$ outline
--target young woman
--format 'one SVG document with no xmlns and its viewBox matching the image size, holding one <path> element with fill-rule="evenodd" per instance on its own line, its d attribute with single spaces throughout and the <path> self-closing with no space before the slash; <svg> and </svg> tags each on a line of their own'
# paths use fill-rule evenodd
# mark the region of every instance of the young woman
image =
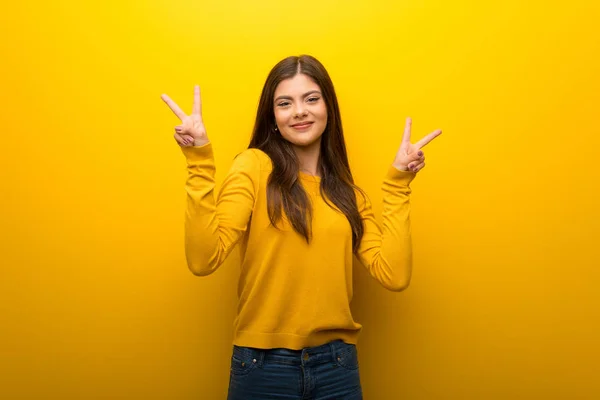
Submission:
<svg viewBox="0 0 600 400">
<path fill-rule="evenodd" d="M 166 94 L 161 97 L 182 122 L 175 129 L 175 138 L 187 160 L 187 206 L 185 220 L 185 250 L 189 269 L 198 276 L 210 275 L 220 266 L 238 243 L 241 251 L 241 273 L 238 287 L 239 305 L 235 325 L 228 400 L 277 399 L 353 400 L 362 398 L 356 345 L 361 326 L 353 320 L 350 310 L 352 295 L 352 263 L 354 254 L 374 278 L 391 291 L 401 291 L 408 286 L 411 275 L 412 253 L 409 210 L 410 182 L 426 163 L 421 148 L 441 133 L 438 129 L 415 144 L 410 142 L 411 120 L 407 119 L 401 145 L 383 181 L 384 203 L 382 227 L 377 223 L 367 196 L 354 183 L 348 160 L 338 104 L 332 81 L 322 64 L 310 55 L 283 59 L 271 71 L 263 88 L 252 137 L 248 149 L 238 154 L 215 199 L 215 167 L 212 148 L 202 120 L 200 89 L 195 87 L 192 114 L 187 116 Z"/>
</svg>

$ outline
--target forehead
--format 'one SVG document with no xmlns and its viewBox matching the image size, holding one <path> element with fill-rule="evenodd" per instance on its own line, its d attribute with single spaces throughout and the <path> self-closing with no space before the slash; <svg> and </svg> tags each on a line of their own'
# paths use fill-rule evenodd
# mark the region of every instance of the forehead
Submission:
<svg viewBox="0 0 600 400">
<path fill-rule="evenodd" d="M 291 78 L 286 79 L 280 82 L 277 87 L 275 91 L 275 97 L 282 95 L 291 95 L 289 96 L 301 95 L 309 91 L 316 90 L 320 90 L 320 88 L 311 78 L 304 74 L 300 73 Z"/>
</svg>

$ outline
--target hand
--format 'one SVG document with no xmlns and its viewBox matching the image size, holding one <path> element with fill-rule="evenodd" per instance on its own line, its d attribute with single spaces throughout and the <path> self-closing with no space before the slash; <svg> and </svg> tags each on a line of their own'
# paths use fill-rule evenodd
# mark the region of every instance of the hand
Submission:
<svg viewBox="0 0 600 400">
<path fill-rule="evenodd" d="M 396 156 L 393 164 L 398 170 L 417 172 L 425 166 L 425 159 L 423 151 L 421 149 L 431 141 L 442 133 L 442 130 L 437 130 L 431 133 L 413 145 L 410 141 L 412 120 L 411 117 L 407 118 L 402 142 Z"/>
<path fill-rule="evenodd" d="M 209 142 L 203 122 L 201 111 L 202 107 L 201 106 L 200 89 L 198 85 L 195 85 L 194 90 L 194 97 L 192 114 L 188 116 L 182 111 L 178 105 L 165 94 L 160 95 L 162 99 L 182 122 L 181 124 L 176 126 L 174 135 L 175 139 L 180 146 L 201 146 Z"/>
</svg>

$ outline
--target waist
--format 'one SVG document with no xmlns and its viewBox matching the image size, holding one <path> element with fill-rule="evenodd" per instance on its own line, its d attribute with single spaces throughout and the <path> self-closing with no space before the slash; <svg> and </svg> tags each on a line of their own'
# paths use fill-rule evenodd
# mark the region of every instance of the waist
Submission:
<svg viewBox="0 0 600 400">
<path fill-rule="evenodd" d="M 240 357 L 249 357 L 256 360 L 259 365 L 272 363 L 275 364 L 296 365 L 298 366 L 302 365 L 307 366 L 335 362 L 342 354 L 346 354 L 355 349 L 355 345 L 346 343 L 338 339 L 328 343 L 314 347 L 309 347 L 298 350 L 284 348 L 262 349 L 248 347 L 234 346 L 234 356 L 237 352 Z"/>
</svg>

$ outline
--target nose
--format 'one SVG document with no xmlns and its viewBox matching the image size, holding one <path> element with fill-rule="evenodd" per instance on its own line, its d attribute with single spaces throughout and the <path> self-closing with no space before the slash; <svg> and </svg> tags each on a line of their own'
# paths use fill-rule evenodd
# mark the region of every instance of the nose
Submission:
<svg viewBox="0 0 600 400">
<path fill-rule="evenodd" d="M 304 103 L 303 102 L 299 102 L 295 109 L 295 117 L 297 118 L 306 115 L 306 107 Z"/>
</svg>

